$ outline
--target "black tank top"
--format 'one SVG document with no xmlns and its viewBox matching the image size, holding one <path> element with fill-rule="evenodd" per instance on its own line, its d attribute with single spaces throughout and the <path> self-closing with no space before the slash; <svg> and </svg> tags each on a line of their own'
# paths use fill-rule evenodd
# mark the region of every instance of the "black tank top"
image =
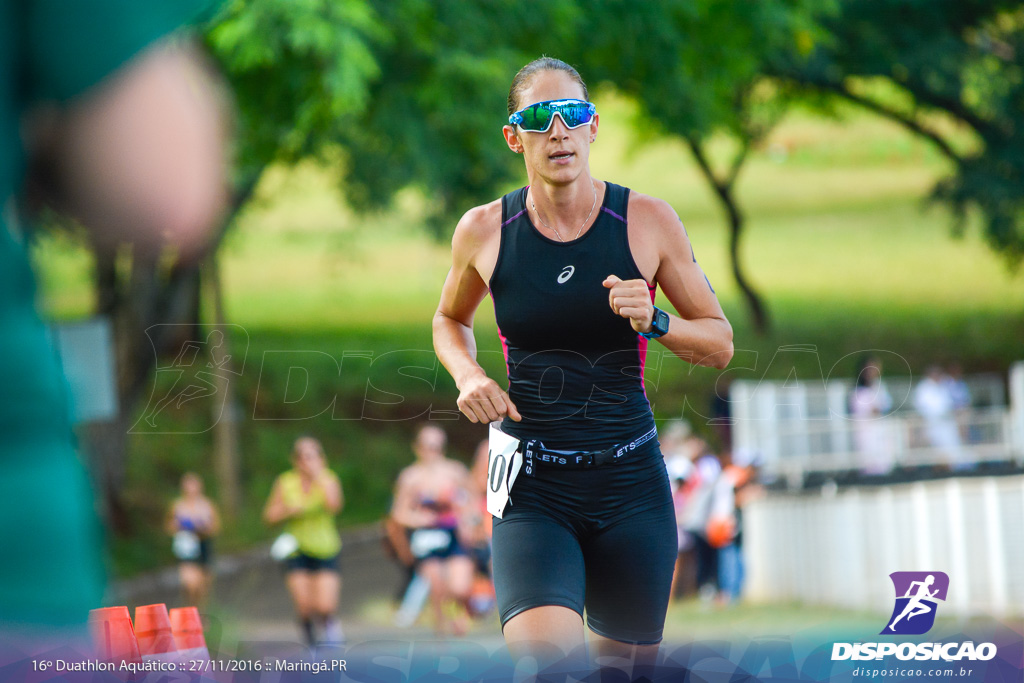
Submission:
<svg viewBox="0 0 1024 683">
<path fill-rule="evenodd" d="M 629 441 L 655 427 L 642 379 L 648 341 L 633 330 L 628 320 L 612 313 L 603 279 L 613 274 L 624 280 L 643 278 L 632 256 L 627 237 L 628 188 L 606 182 L 606 195 L 594 224 L 581 238 L 563 243 L 543 236 L 531 222 L 526 209 L 527 186 L 502 197 L 502 221 L 499 253 L 489 285 L 507 367 L 510 397 L 524 419 L 518 423 L 505 419 L 502 429 L 521 439 L 540 439 L 548 449 L 600 450 Z M 653 301 L 656 288 L 649 287 Z"/>
</svg>

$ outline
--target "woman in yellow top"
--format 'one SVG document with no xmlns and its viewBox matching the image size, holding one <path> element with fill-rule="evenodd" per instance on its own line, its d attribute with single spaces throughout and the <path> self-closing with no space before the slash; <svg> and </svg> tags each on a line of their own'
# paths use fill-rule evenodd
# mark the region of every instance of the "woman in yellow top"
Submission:
<svg viewBox="0 0 1024 683">
<path fill-rule="evenodd" d="M 343 493 L 340 480 L 327 466 L 321 442 L 313 437 L 300 437 L 294 444 L 292 454 L 293 469 L 286 471 L 277 478 L 263 512 L 263 519 L 270 524 L 285 522 L 285 530 L 297 541 L 297 548 L 286 560 L 286 583 L 307 641 L 311 645 L 317 644 L 317 628 L 322 633 L 321 642 L 340 644 L 344 639 L 337 613 L 341 587 L 340 562 L 341 540 L 333 518 L 343 507 Z"/>
</svg>

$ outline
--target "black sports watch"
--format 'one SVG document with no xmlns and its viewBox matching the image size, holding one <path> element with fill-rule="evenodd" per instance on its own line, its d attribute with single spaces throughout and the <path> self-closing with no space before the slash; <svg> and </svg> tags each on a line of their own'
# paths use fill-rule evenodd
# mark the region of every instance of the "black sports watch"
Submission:
<svg viewBox="0 0 1024 683">
<path fill-rule="evenodd" d="M 653 306 L 652 322 L 651 331 L 639 334 L 647 339 L 655 339 L 664 335 L 668 332 L 670 320 L 669 316 L 665 311 Z"/>
</svg>

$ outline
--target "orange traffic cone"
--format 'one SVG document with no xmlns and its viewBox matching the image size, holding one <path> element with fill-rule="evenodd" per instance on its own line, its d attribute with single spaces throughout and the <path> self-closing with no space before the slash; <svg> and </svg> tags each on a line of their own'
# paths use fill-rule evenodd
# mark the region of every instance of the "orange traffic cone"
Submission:
<svg viewBox="0 0 1024 683">
<path fill-rule="evenodd" d="M 90 610 L 88 624 L 97 659 L 114 662 L 141 662 L 140 649 L 128 610 L 127 606 L 117 606 Z"/>
<path fill-rule="evenodd" d="M 155 604 L 135 607 L 135 624 L 139 647 L 143 660 L 155 660 L 164 661 L 175 660 L 177 656 L 177 645 L 172 634 L 171 624 L 167 608 L 164 603 Z"/>
<path fill-rule="evenodd" d="M 183 660 L 209 660 L 210 658 L 203 631 L 198 609 L 193 607 L 171 608 L 170 613 L 170 619 L 173 637 L 179 649 L 179 657 Z"/>
</svg>

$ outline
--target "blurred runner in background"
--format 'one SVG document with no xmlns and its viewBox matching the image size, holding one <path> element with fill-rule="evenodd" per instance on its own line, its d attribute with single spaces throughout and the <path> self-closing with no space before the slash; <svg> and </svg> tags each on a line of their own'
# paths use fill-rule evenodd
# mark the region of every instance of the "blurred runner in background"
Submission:
<svg viewBox="0 0 1024 683">
<path fill-rule="evenodd" d="M 445 457 L 446 435 L 442 429 L 433 425 L 424 425 L 419 430 L 412 445 L 417 461 L 403 470 L 399 475 L 392 512 L 393 519 L 410 530 L 410 549 L 415 560 L 417 572 L 429 582 L 436 629 L 439 634 L 463 633 L 467 627 L 464 612 L 472 586 L 474 564 L 460 540 L 460 527 L 464 528 L 471 498 L 467 470 L 464 465 Z M 456 615 L 445 614 L 445 604 L 450 599 L 455 601 Z"/>
<path fill-rule="evenodd" d="M 167 529 L 173 538 L 172 548 L 179 561 L 179 574 L 186 605 L 204 607 L 212 579 L 212 553 L 213 537 L 220 532 L 220 517 L 214 504 L 203 492 L 203 482 L 197 474 L 188 471 L 181 479 L 181 496 L 172 502 L 168 514 Z"/>
<path fill-rule="evenodd" d="M 285 523 L 285 535 L 275 543 L 280 546 L 288 542 L 294 547 L 284 558 L 286 569 L 286 584 L 293 601 L 303 634 L 311 647 L 319 642 L 333 645 L 344 644 L 343 630 L 337 614 L 341 588 L 341 539 L 333 518 L 342 511 L 344 501 L 341 483 L 336 474 L 327 468 L 323 448 L 319 440 L 308 436 L 296 439 L 292 454 L 293 468 L 280 475 L 275 482 L 263 514 L 264 520 L 270 524 Z"/>
</svg>

